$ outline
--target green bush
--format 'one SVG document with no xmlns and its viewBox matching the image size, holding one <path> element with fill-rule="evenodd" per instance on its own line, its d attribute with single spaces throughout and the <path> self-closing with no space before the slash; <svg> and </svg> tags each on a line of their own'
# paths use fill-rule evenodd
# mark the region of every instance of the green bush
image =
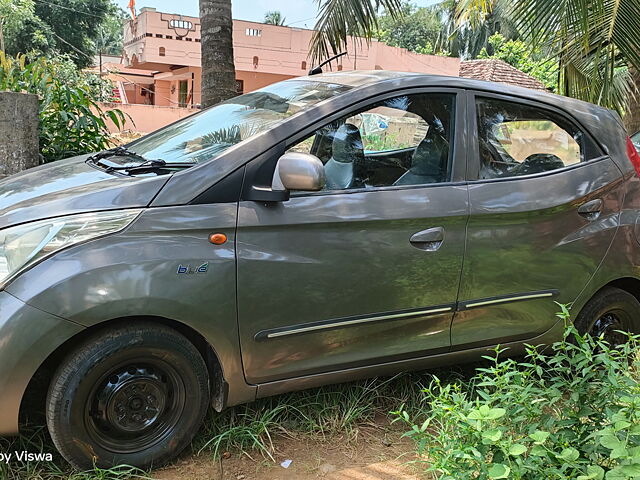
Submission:
<svg viewBox="0 0 640 480">
<path fill-rule="evenodd" d="M 44 161 L 51 161 L 79 154 L 103 150 L 112 146 L 106 120 L 111 120 L 120 129 L 125 123 L 125 115 L 118 109 L 106 111 L 101 108 L 98 101 L 105 100 L 105 81 L 77 73 L 69 68 L 69 62 L 62 59 L 49 60 L 42 57 L 29 62 L 26 56 L 9 57 L 0 51 L 0 91 L 12 91 L 32 93 L 38 95 L 40 102 L 40 150 Z"/>
<path fill-rule="evenodd" d="M 406 434 L 415 440 L 428 469 L 438 480 L 493 479 L 541 479 L 616 480 L 640 478 L 640 389 L 637 353 L 640 337 L 630 336 L 629 344 L 613 348 L 600 339 L 579 335 L 572 326 L 566 328 L 565 340 L 546 348 L 528 347 L 525 359 L 500 359 L 503 350 L 497 348 L 488 368 L 477 368 L 472 379 L 443 382 L 436 377 L 424 392 L 425 408 L 419 412 L 410 412 L 403 408 L 396 412 L 397 419 L 410 425 L 412 430 Z M 564 308 L 563 319 L 569 315 Z"/>
</svg>

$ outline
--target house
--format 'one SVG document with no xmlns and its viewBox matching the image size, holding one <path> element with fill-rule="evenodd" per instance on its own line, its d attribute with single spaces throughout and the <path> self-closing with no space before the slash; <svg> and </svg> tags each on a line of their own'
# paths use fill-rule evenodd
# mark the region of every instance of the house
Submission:
<svg viewBox="0 0 640 480">
<path fill-rule="evenodd" d="M 143 8 L 135 20 L 126 22 L 124 28 L 124 48 L 122 66 L 114 70 L 120 74 L 123 85 L 125 102 L 180 107 L 195 107 L 200 103 L 201 45 L 199 18 L 165 13 L 151 8 Z M 306 75 L 312 66 L 308 56 L 308 48 L 313 30 L 233 20 L 234 56 L 236 71 L 236 89 L 238 93 L 246 93 L 285 79 Z M 368 45 L 363 39 L 354 38 L 349 41 L 348 54 L 333 65 L 337 70 L 368 69 L 398 70 L 458 76 L 460 59 L 429 55 L 422 55 L 374 41 Z"/>
<path fill-rule="evenodd" d="M 124 25 L 124 50 L 121 58 L 115 63 L 112 58 L 102 59 L 100 65 L 102 73 L 107 74 L 116 87 L 114 93 L 120 109 L 132 118 L 137 131 L 149 132 L 191 114 L 201 105 L 201 43 L 199 18 L 166 13 L 145 6 L 136 19 L 128 20 Z M 314 31 L 306 29 L 233 20 L 234 59 L 236 68 L 236 90 L 240 95 L 282 80 L 307 75 L 311 67 L 308 49 Z M 502 74 L 506 80 L 517 79 L 519 73 L 527 78 L 518 80 L 532 85 L 537 81 L 508 65 L 498 65 L 488 61 L 461 62 L 458 58 L 419 54 L 402 48 L 389 46 L 375 40 L 369 43 L 360 38 L 351 38 L 348 42 L 347 55 L 333 62 L 330 68 L 334 70 L 392 70 L 453 76 L 468 76 L 490 80 Z"/>
</svg>

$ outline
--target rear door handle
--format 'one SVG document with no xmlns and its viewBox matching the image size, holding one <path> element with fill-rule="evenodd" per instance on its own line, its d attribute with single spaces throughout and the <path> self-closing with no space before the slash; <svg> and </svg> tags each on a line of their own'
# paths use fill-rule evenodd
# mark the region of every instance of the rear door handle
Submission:
<svg viewBox="0 0 640 480">
<path fill-rule="evenodd" d="M 425 251 L 438 251 L 444 240 L 444 227 L 435 227 L 415 233 L 410 239 L 410 243 L 415 247 Z"/>
<path fill-rule="evenodd" d="M 603 202 L 600 198 L 587 202 L 581 205 L 578 209 L 578 213 L 586 219 L 590 221 L 596 220 L 600 215 L 602 211 L 603 207 Z"/>
</svg>

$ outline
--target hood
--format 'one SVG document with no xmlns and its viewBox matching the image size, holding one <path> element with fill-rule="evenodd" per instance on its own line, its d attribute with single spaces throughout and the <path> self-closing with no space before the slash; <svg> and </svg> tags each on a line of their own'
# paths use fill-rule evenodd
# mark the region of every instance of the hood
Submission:
<svg viewBox="0 0 640 480">
<path fill-rule="evenodd" d="M 108 174 L 85 163 L 88 155 L 84 155 L 43 165 L 6 178 L 0 181 L 0 229 L 13 225 L 58 216 L 91 211 L 146 207 L 172 175 L 145 177 L 131 177 Z"/>
</svg>

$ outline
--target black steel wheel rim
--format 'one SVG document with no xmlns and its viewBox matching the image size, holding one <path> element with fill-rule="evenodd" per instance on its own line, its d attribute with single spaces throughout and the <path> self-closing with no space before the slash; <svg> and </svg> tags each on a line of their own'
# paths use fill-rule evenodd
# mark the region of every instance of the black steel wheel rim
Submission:
<svg viewBox="0 0 640 480">
<path fill-rule="evenodd" d="M 92 441 L 101 448 L 114 453 L 123 454 L 139 452 L 155 445 L 172 435 L 182 416 L 186 402 L 186 389 L 180 376 L 172 366 L 159 359 L 142 359 L 138 361 L 129 361 L 112 369 L 100 378 L 92 390 L 85 408 L 85 424 Z"/>
<path fill-rule="evenodd" d="M 631 325 L 629 321 L 628 315 L 625 311 L 619 310 L 612 310 L 606 312 L 596 320 L 591 330 L 592 337 L 601 337 L 611 345 L 614 346 L 621 345 L 627 342 L 629 338 L 623 333 L 629 331 Z"/>
</svg>

